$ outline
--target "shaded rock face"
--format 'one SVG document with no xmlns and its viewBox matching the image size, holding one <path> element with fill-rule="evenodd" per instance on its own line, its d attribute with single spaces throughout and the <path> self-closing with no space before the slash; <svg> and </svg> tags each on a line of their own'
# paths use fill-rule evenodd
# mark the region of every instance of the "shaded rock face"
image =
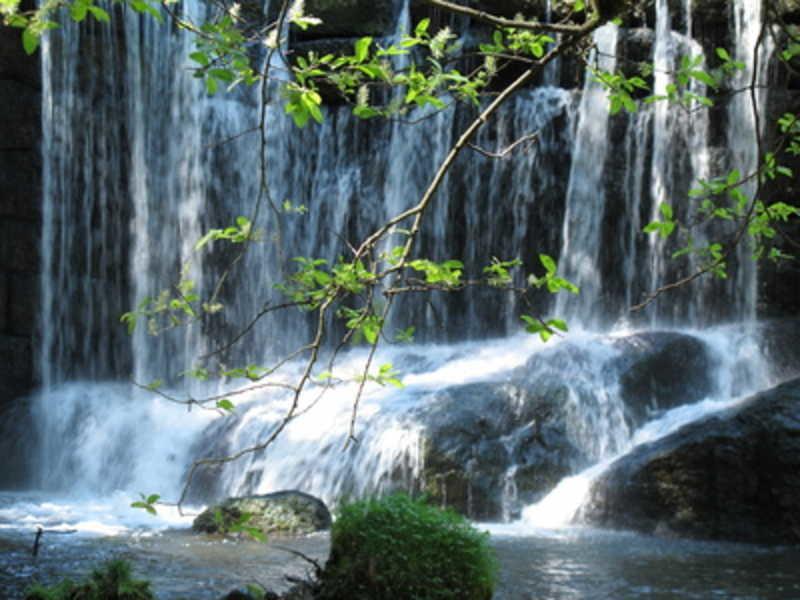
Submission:
<svg viewBox="0 0 800 600">
<path fill-rule="evenodd" d="M 693 336 L 669 332 L 653 332 L 612 340 L 600 353 L 566 343 L 535 355 L 506 381 L 455 386 L 430 395 L 413 419 L 423 425 L 421 489 L 436 501 L 477 520 L 496 520 L 516 517 L 523 506 L 541 499 L 563 478 L 614 452 L 624 449 L 631 431 L 668 409 L 697 401 L 714 391 L 714 364 L 709 347 Z"/>
<path fill-rule="evenodd" d="M 659 413 L 677 406 L 696 402 L 712 393 L 714 386 L 714 373 L 717 366 L 707 345 L 701 340 L 684 334 L 669 332 L 648 332 L 622 338 L 614 344 L 623 351 L 613 367 L 619 372 L 620 391 L 626 407 L 626 415 L 631 425 L 638 426 L 651 419 Z"/>
<path fill-rule="evenodd" d="M 436 501 L 474 519 L 495 520 L 516 515 L 520 506 L 504 506 L 505 487 L 516 485 L 518 497 L 530 502 L 552 487 L 580 461 L 581 454 L 568 440 L 563 410 L 558 410 L 566 390 L 537 394 L 511 383 L 479 383 L 450 388 L 434 394 L 429 403 L 416 417 L 424 426 L 422 490 Z"/>
<path fill-rule="evenodd" d="M 303 535 L 330 528 L 331 515 L 324 503 L 313 496 L 297 491 L 283 491 L 265 495 L 230 498 L 219 505 L 208 508 L 195 519 L 192 527 L 194 531 L 206 533 L 228 533 L 230 527 L 236 524 L 243 514 L 250 514 L 251 518 L 247 521 L 246 526 L 256 528 L 266 535 L 277 534 Z M 216 511 L 220 511 L 222 519 L 220 524 L 215 517 Z"/>
<path fill-rule="evenodd" d="M 758 332 L 761 342 L 762 351 L 771 369 L 772 376 L 780 380 L 797 377 L 800 373 L 800 327 L 800 319 L 782 319 L 768 321 L 761 323 Z"/>
<path fill-rule="evenodd" d="M 38 301 L 39 246 L 41 179 L 41 162 L 38 147 L 41 136 L 40 107 L 41 76 L 38 55 L 29 57 L 23 51 L 19 29 L 0 26 L 0 152 L 0 405 L 28 392 L 34 384 L 33 353 Z M 21 8 L 30 9 L 35 3 L 24 1 Z"/>
<path fill-rule="evenodd" d="M 394 33 L 396 22 L 395 6 L 392 0 L 307 0 L 305 4 L 305 13 L 320 19 L 322 23 L 303 31 L 295 31 L 297 39 L 311 39 L 323 37 L 343 37 L 384 36 Z"/>
<path fill-rule="evenodd" d="M 708 539 L 763 543 L 800 543 L 800 379 L 796 379 L 750 398 L 741 405 L 699 422 L 691 424 L 663 439 L 643 447 L 616 462 L 595 484 L 583 516 L 588 522 L 603 526 Z"/>
</svg>

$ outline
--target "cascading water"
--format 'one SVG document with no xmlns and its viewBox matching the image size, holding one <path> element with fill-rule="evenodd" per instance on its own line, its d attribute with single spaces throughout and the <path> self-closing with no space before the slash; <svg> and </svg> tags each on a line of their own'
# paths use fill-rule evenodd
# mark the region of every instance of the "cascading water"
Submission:
<svg viewBox="0 0 800 600">
<path fill-rule="evenodd" d="M 599 247 L 601 243 L 601 225 L 606 210 L 603 182 L 608 141 L 609 110 L 605 89 L 591 74 L 587 74 L 577 120 L 576 140 L 566 200 L 566 213 L 564 218 L 563 245 L 561 254 L 565 259 L 565 276 L 581 288 L 582 294 L 574 300 L 561 296 L 555 312 L 566 315 L 572 320 L 579 319 L 592 328 L 601 324 L 595 320 L 603 317 L 591 308 L 600 294 L 602 276 L 598 263 Z M 595 60 L 598 69 L 613 72 L 616 67 L 617 26 L 610 24 L 598 30 L 593 37 L 597 47 Z M 574 304 L 574 308 L 568 305 L 570 301 Z"/>
<path fill-rule="evenodd" d="M 145 18 L 127 16 L 119 29 L 67 26 L 60 36 L 48 36 L 43 51 L 45 181 L 42 370 L 44 387 L 35 407 L 43 453 L 40 484 L 90 494 L 151 491 L 177 495 L 186 466 L 198 455 L 222 455 L 265 439 L 285 413 L 287 397 L 256 390 L 237 399 L 237 414 L 225 417 L 171 405 L 117 381 L 147 382 L 192 368 L 194 358 L 212 348 L 199 328 L 171 331 L 154 340 L 141 330 L 130 340 L 116 321 L 144 296 L 155 296 L 183 273 L 208 291 L 215 281 L 199 273 L 219 258 L 217 247 L 206 259 L 192 247 L 205 229 L 228 225 L 237 215 L 251 215 L 260 189 L 259 131 L 255 89 L 209 98 L 183 67 L 191 38 Z M 581 328 L 604 331 L 647 291 L 672 279 L 678 272 L 664 256 L 666 245 L 638 233 L 660 206 L 686 193 L 695 179 L 711 175 L 706 117 L 657 104 L 630 116 L 610 116 L 603 88 L 588 75 L 581 94 L 558 87 L 551 67 L 544 86 L 523 90 L 478 134 L 474 145 L 494 153 L 535 132 L 535 139 L 499 161 L 471 149 L 458 159 L 430 213 L 419 247 L 434 260 L 462 259 L 468 273 L 479 273 L 493 256 L 538 268 L 538 251 L 560 258 L 561 272 L 583 288 L 580 298 L 556 301 L 553 311 Z M 430 461 L 425 419 L 439 392 L 474 381 L 521 386 L 526 400 L 539 392 L 519 372 L 564 382 L 564 435 L 575 451 L 559 465 L 573 473 L 618 455 L 648 436 L 658 435 L 773 381 L 736 327 L 690 334 L 710 347 L 717 380 L 693 408 L 654 413 L 652 422 L 632 424 L 618 380 L 625 360 L 613 337 L 583 332 L 555 345 L 575 354 L 568 360 L 531 337 L 520 338 L 517 299 L 489 290 L 471 290 L 460 299 L 411 297 L 398 302 L 392 326 L 416 325 L 421 345 L 383 351 L 378 358 L 406 370 L 404 391 L 368 386 L 356 431 L 359 442 L 345 450 L 354 386 L 339 386 L 317 403 L 318 388 L 301 397 L 302 412 L 268 451 L 248 456 L 200 481 L 208 495 L 248 493 L 298 487 L 334 503 L 340 498 L 395 489 L 428 489 Z M 296 130 L 275 97 L 266 110 L 267 169 L 272 202 L 307 205 L 309 213 L 284 215 L 279 223 L 268 205 L 260 209 L 263 243 L 253 245 L 228 281 L 235 294 L 222 294 L 225 321 L 215 325 L 223 340 L 243 326 L 275 292 L 281 258 L 300 255 L 331 260 L 348 251 L 341 240 L 359 239 L 384 219 L 413 205 L 472 113 L 464 107 L 444 109 L 421 125 L 362 122 L 343 108 L 329 108 L 324 125 Z M 755 271 L 733 265 L 732 283 L 708 285 L 648 310 L 647 325 L 697 325 L 717 320 L 716 309 L 754 287 Z M 239 360 L 259 364 L 307 340 L 307 324 L 301 316 L 262 319 L 245 338 Z M 664 92 L 680 55 L 703 52 L 692 38 L 691 12 L 685 9 L 686 30 L 677 34 L 667 1 L 656 4 L 655 93 Z M 500 476 L 503 513 L 509 518 L 543 495 L 523 486 L 527 424 L 504 431 L 498 443 L 511 458 Z M 732 161 L 745 172 L 754 168 L 752 107 L 738 99 L 730 104 Z M 531 524 L 569 519 L 576 509 L 558 489 L 524 514 Z M 624 30 L 609 24 L 595 34 L 598 66 L 614 70 Z M 761 14 L 744 12 L 751 3 L 737 2 L 735 27 L 746 64 Z M 755 298 L 749 290 L 726 318 L 752 318 Z M 364 354 L 356 349 L 343 361 L 342 371 L 354 370 Z M 748 377 L 734 385 L 729 381 L 748 364 Z M 396 2 L 396 13 L 408 19 L 409 3 Z M 186 14 L 200 18 L 200 7 L 189 2 Z M 565 486 L 581 491 L 586 476 Z M 87 68 L 87 51 L 102 68 Z M 615 205 L 625 206 L 615 229 Z M 467 484 L 471 504 L 478 493 Z"/>
</svg>

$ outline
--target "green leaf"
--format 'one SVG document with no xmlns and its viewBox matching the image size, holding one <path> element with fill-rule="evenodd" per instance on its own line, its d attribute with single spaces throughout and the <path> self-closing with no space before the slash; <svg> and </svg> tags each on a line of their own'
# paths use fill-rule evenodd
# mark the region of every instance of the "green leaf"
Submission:
<svg viewBox="0 0 800 600">
<path fill-rule="evenodd" d="M 88 10 L 88 6 L 85 0 L 75 0 L 70 7 L 70 15 L 72 19 L 76 22 L 82 22 L 86 17 Z"/>
<path fill-rule="evenodd" d="M 40 34 L 36 33 L 30 26 L 22 31 L 22 42 L 24 50 L 28 55 L 32 55 L 38 47 L 40 43 Z"/>
<path fill-rule="evenodd" d="M 648 234 L 653 233 L 660 230 L 661 224 L 659 221 L 653 221 L 644 227 L 643 232 Z"/>
<path fill-rule="evenodd" d="M 223 399 L 216 402 L 216 407 L 229 412 L 235 412 L 235 405 L 228 399 Z"/>
<path fill-rule="evenodd" d="M 88 10 L 97 21 L 100 22 L 106 23 L 110 22 L 110 17 L 108 13 L 103 9 L 97 6 L 89 5 Z"/>
<path fill-rule="evenodd" d="M 717 80 L 710 74 L 704 71 L 700 70 L 693 70 L 689 72 L 690 76 L 699 81 L 712 88 L 717 88 L 718 84 Z"/>
<path fill-rule="evenodd" d="M 358 62 L 364 62 L 368 55 L 370 46 L 371 46 L 373 39 L 372 37 L 363 37 L 358 40 L 355 44 L 355 60 Z"/>
<path fill-rule="evenodd" d="M 548 274 L 552 275 L 556 273 L 557 267 L 556 262 L 548 255 L 544 254 L 540 254 L 539 257 L 541 263 L 545 268 Z"/>
</svg>

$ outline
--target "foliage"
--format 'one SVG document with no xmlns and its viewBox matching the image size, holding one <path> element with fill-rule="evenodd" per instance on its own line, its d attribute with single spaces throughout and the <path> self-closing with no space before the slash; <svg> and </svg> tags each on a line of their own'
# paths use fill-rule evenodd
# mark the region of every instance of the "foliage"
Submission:
<svg viewBox="0 0 800 600">
<path fill-rule="evenodd" d="M 95 569 L 87 580 L 82 583 L 74 583 L 69 580 L 65 580 L 53 586 L 44 586 L 36 584 L 27 590 L 25 600 L 156 600 L 150 589 L 150 583 L 146 581 L 133 579 L 130 564 L 123 560 L 111 560 L 100 568 Z"/>
<path fill-rule="evenodd" d="M 496 579 L 496 562 L 488 542 L 488 534 L 477 531 L 462 517 L 450 510 L 443 510 L 399 494 L 378 500 L 367 500 L 344 505 L 339 510 L 331 532 L 331 556 L 322 573 L 320 598 L 324 599 L 347 598 L 351 600 L 372 600 L 378 598 L 406 598 L 420 600 L 488 600 L 492 595 Z"/>
</svg>

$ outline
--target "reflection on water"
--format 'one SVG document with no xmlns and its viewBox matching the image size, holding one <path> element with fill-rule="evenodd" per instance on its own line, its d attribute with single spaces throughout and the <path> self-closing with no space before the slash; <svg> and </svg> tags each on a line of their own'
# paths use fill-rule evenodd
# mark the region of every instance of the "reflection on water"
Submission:
<svg viewBox="0 0 800 600">
<path fill-rule="evenodd" d="M 746 545 L 667 540 L 633 534 L 574 528 L 557 535 L 539 537 L 496 535 L 492 538 L 501 564 L 501 588 L 497 597 L 503 600 L 624 598 L 737 599 L 800 599 L 800 549 L 783 547 L 769 548 Z"/>
<path fill-rule="evenodd" d="M 524 531 L 516 526 L 490 526 L 501 569 L 496 600 L 681 598 L 800 599 L 800 548 L 771 548 L 734 544 L 692 542 L 581 528 Z M 38 559 L 31 556 L 34 531 L 29 523 L 15 527 L 0 516 L 0 598 L 12 600 L 22 597 L 23 591 L 34 579 L 48 584 L 65 577 L 80 578 L 95 565 L 116 556 L 132 561 L 136 575 L 149 578 L 160 600 L 216 600 L 229 591 L 253 582 L 279 591 L 288 587 L 286 576 L 303 577 L 312 569 L 308 563 L 280 548 L 285 547 L 301 552 L 322 564 L 329 551 L 329 537 L 323 534 L 291 540 L 272 539 L 269 543 L 235 542 L 204 536 L 194 536 L 185 529 L 158 530 L 131 528 L 119 535 L 110 536 L 85 530 L 74 533 L 46 533 Z"/>
</svg>

